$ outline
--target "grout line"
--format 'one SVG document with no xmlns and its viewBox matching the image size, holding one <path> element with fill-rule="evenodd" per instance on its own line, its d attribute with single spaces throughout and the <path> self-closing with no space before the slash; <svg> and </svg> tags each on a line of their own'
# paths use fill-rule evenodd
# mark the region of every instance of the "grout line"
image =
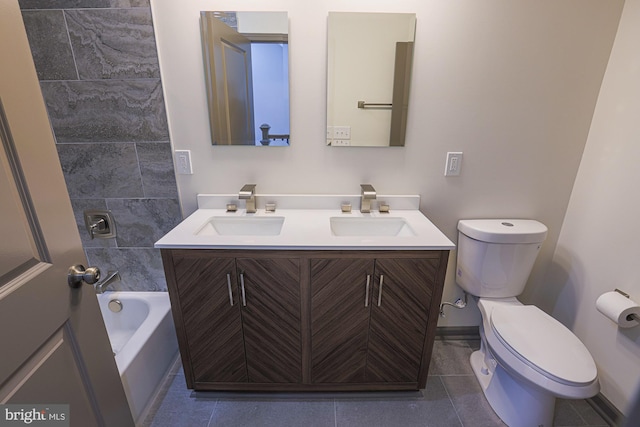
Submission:
<svg viewBox="0 0 640 427">
<path fill-rule="evenodd" d="M 337 416 L 337 402 L 335 398 L 334 400 L 334 427 L 338 427 Z"/>
<path fill-rule="evenodd" d="M 460 423 L 460 426 L 464 427 L 464 424 L 461 419 L 457 408 L 454 402 L 444 381 L 442 381 L 442 376 L 438 376 L 440 381 L 441 382 L 450 401 L 454 411 Z"/>
<path fill-rule="evenodd" d="M 211 412 L 207 425 L 207 427 L 214 427 L 212 423 L 213 418 L 219 402 L 219 400 L 216 400 L 216 402 Z"/>
<path fill-rule="evenodd" d="M 67 15 L 65 10 L 61 10 L 62 14 L 66 32 L 67 37 L 74 67 L 76 74 L 76 79 L 72 80 L 64 80 L 67 81 L 80 81 L 80 76 L 79 71 L 76 59 L 75 52 L 71 38 L 70 32 L 67 20 Z"/>
</svg>

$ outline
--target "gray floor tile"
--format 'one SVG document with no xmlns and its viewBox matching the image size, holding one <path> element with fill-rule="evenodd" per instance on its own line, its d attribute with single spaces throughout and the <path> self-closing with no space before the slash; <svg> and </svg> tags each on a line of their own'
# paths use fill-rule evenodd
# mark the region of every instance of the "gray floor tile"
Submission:
<svg viewBox="0 0 640 427">
<path fill-rule="evenodd" d="M 385 427 L 440 426 L 445 427 L 462 426 L 458 417 L 439 377 L 430 377 L 421 398 L 416 396 L 404 399 L 388 400 L 354 400 L 350 401 L 336 400 L 336 427 Z"/>
<path fill-rule="evenodd" d="M 595 411 L 587 401 L 583 399 L 579 400 L 568 400 L 558 399 L 556 403 L 556 408 L 554 420 L 554 426 L 559 427 L 571 426 L 572 427 L 578 426 L 603 427 L 607 427 L 608 423 Z"/>
<path fill-rule="evenodd" d="M 466 341 L 450 340 L 435 340 L 429 372 L 430 375 L 469 375 L 473 374 L 469 360 L 472 350 Z"/>
<path fill-rule="evenodd" d="M 464 427 L 487 427 L 506 426 L 494 412 L 485 398 L 480 386 L 474 375 L 462 375 L 460 376 L 443 376 L 442 380 L 456 409 L 456 411 Z"/>
<path fill-rule="evenodd" d="M 468 356 L 474 349 L 474 341 L 437 341 L 432 367 L 436 366 L 441 374 L 429 376 L 425 390 L 410 392 L 282 393 L 212 392 L 194 392 L 187 389 L 182 368 L 178 365 L 170 377 L 170 385 L 163 396 L 161 392 L 143 427 L 147 427 L 250 426 L 269 427 L 306 426 L 349 427 L 410 427 L 414 426 L 453 427 L 504 427 L 505 425 L 491 409 L 474 375 L 461 374 L 468 365 Z M 606 423 L 585 400 L 566 400 L 558 399 L 554 427 L 607 427 Z"/>
<path fill-rule="evenodd" d="M 570 401 L 562 399 L 557 399 L 555 409 L 553 425 L 557 427 L 571 427 L 586 426 L 585 422 L 578 412 L 571 403 Z"/>
<path fill-rule="evenodd" d="M 228 401 L 218 401 L 210 420 L 209 427 L 297 427 L 301 426 L 310 427 L 335 427 L 334 402 L 284 401 L 280 400 L 268 401 L 226 400 Z"/>
<path fill-rule="evenodd" d="M 479 338 L 478 339 L 474 339 L 466 340 L 466 342 L 472 350 L 473 351 L 479 350 L 481 346 L 481 342 Z"/>
<path fill-rule="evenodd" d="M 175 375 L 172 383 L 168 390 L 151 423 L 151 427 L 190 427 L 207 426 L 215 407 L 217 404 L 217 400 L 200 400 L 192 396 L 192 391 L 186 388 L 183 376 Z"/>
</svg>

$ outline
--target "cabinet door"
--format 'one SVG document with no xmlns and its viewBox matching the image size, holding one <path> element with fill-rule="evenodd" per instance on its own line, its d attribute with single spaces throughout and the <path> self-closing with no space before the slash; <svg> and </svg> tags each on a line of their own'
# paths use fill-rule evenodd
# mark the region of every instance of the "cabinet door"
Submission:
<svg viewBox="0 0 640 427">
<path fill-rule="evenodd" d="M 240 297 L 247 364 L 247 369 L 249 382 L 262 383 L 299 383 L 302 379 L 301 317 L 300 284 L 300 260 L 281 258 L 274 259 L 252 258 L 240 258 L 236 260 L 238 272 Z M 241 296 L 244 288 L 244 300 Z"/>
<path fill-rule="evenodd" d="M 431 299 L 434 288 L 439 259 L 376 259 L 375 284 L 372 297 L 372 308 L 370 324 L 367 366 L 367 382 L 417 382 L 421 363 Z"/>
<path fill-rule="evenodd" d="M 233 258 L 215 258 L 195 254 L 187 256 L 174 256 L 174 267 L 190 363 L 194 382 L 247 382 L 247 377 L 239 300 L 235 290 L 235 271 Z"/>
<path fill-rule="evenodd" d="M 368 277 L 370 295 L 373 282 L 373 260 L 361 259 L 312 259 L 311 264 L 311 317 L 312 361 L 311 374 L 313 383 L 357 383 L 365 382 L 369 321 L 371 294 L 366 304 Z"/>
</svg>

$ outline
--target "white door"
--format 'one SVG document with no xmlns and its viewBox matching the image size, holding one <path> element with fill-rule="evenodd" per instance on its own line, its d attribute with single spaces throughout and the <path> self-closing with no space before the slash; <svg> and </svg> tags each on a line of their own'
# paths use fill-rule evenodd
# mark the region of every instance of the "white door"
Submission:
<svg viewBox="0 0 640 427">
<path fill-rule="evenodd" d="M 0 159 L 0 404 L 68 404 L 70 425 L 79 427 L 100 426 L 132 426 L 133 422 L 92 286 L 84 285 L 74 289 L 68 285 L 67 275 L 69 266 L 86 263 L 62 173 L 30 51 L 17 0 L 0 0 Z"/>
</svg>

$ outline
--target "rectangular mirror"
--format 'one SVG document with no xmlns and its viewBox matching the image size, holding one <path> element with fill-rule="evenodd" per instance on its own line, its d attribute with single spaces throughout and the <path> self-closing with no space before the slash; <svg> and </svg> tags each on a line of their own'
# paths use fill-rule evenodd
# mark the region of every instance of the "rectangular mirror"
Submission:
<svg viewBox="0 0 640 427">
<path fill-rule="evenodd" d="M 275 146 L 290 145 L 288 55 L 288 17 L 286 12 L 257 12 L 203 11 L 200 17 L 206 85 L 212 145 L 257 145 Z"/>
<path fill-rule="evenodd" d="M 327 103 L 327 144 L 333 146 L 404 146 L 408 108 L 408 102 L 416 24 L 416 14 L 402 13 L 368 13 L 330 12 L 328 20 Z"/>
</svg>

